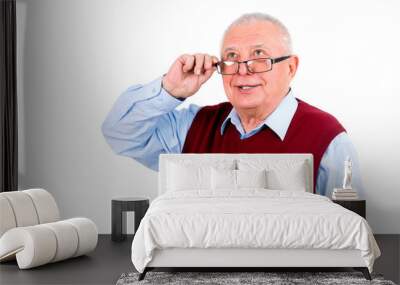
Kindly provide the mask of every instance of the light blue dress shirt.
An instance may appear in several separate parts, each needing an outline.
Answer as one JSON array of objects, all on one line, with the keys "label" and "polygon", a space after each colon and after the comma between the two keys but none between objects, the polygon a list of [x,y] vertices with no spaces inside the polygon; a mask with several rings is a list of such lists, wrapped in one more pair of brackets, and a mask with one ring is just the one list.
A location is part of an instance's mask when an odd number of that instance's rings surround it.
[{"label": "light blue dress shirt", "polygon": [[[187,133],[196,114],[202,107],[192,104],[187,108],[179,110],[174,109],[183,102],[168,94],[161,86],[162,77],[144,85],[134,85],[123,92],[114,104],[102,125],[102,132],[107,142],[116,154],[130,157],[158,172],[158,158],[161,153],[181,153]],[[322,157],[317,175],[316,186],[316,193],[330,197],[334,187],[341,188],[343,181],[344,162],[349,156],[353,162],[352,175],[352,184],[361,198],[365,197],[359,167],[357,153],[347,134],[343,131],[333,139]],[[221,126],[222,134],[229,119],[241,135],[241,139],[245,139],[259,132],[264,124],[273,130],[283,141],[298,104],[291,90],[278,106],[265,120],[250,132],[245,133],[237,113],[233,108]]]}]

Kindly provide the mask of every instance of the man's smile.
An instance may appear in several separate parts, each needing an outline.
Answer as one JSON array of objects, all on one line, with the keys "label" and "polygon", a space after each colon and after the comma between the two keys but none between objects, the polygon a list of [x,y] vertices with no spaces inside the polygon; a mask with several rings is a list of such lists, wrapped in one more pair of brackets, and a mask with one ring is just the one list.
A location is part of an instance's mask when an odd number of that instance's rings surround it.
[{"label": "man's smile", "polygon": [[239,91],[240,93],[245,94],[251,93],[257,89],[257,87],[259,87],[262,85],[260,84],[245,84],[241,85],[237,85],[235,86]]}]

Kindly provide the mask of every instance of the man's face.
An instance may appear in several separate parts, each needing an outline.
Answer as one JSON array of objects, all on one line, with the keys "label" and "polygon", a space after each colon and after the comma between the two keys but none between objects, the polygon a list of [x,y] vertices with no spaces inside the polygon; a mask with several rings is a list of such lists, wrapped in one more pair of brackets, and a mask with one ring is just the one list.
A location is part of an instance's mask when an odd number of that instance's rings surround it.
[{"label": "man's face", "polygon": [[[228,99],[237,111],[256,110],[270,110],[275,108],[286,94],[291,80],[295,74],[297,68],[298,60],[296,56],[275,64],[270,72],[256,73],[252,74],[248,72],[244,63],[240,64],[239,73],[232,75],[223,75],[223,82],[225,91]],[[279,57],[288,55],[285,46],[282,42],[282,36],[280,30],[274,24],[263,21],[256,21],[232,27],[227,33],[224,39],[221,52],[221,60],[242,61],[257,58]],[[242,90],[238,87],[243,85],[258,86],[246,90]]]}]

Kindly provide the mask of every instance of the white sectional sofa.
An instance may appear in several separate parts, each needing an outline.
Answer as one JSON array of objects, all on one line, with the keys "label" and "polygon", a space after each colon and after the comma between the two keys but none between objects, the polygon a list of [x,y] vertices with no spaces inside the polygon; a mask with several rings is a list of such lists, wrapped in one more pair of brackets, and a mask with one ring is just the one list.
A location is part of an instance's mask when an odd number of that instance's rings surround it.
[{"label": "white sectional sofa", "polygon": [[58,207],[52,195],[47,191],[43,189],[28,189],[30,190],[6,192],[0,193],[0,262],[8,261],[16,259],[20,269],[26,269],[86,254],[96,248],[98,237],[98,231],[96,226],[90,219],[84,218],[74,218],[61,221]]}]

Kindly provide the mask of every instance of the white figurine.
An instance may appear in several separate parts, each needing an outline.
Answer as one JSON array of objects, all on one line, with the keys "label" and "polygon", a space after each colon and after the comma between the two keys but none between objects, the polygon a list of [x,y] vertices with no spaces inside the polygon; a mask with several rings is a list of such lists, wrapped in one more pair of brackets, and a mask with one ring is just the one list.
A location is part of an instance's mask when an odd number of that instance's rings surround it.
[{"label": "white figurine", "polygon": [[351,183],[352,181],[352,162],[350,158],[351,157],[347,157],[344,163],[344,174],[343,185],[343,189],[352,189]]}]

